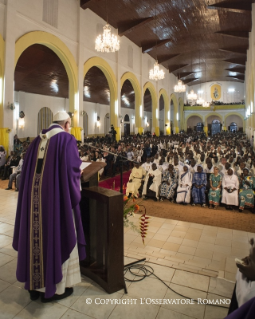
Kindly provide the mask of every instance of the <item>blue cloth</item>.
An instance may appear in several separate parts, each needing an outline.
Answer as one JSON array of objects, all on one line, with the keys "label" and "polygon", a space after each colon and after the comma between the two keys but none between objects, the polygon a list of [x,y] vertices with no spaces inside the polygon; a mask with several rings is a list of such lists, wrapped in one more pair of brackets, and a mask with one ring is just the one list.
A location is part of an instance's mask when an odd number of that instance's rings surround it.
[{"label": "blue cloth", "polygon": [[[196,204],[202,204],[206,203],[205,191],[206,189],[207,181],[207,177],[206,173],[200,173],[196,172],[193,177],[192,184],[193,184],[192,193],[193,202]],[[196,189],[195,184],[199,186],[203,185],[203,187],[201,188],[197,188]]]}]

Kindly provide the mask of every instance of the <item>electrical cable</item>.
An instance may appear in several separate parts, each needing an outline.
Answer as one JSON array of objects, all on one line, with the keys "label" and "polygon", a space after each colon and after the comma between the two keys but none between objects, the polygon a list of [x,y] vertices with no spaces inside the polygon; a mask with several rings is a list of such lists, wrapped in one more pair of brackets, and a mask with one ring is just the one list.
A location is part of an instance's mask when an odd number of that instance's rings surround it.
[{"label": "electrical cable", "polygon": [[[138,264],[132,263],[124,266],[124,277],[125,281],[132,282],[139,282],[143,280],[148,277],[153,276],[161,282],[170,290],[176,294],[186,299],[192,300],[193,301],[198,304],[198,303],[199,302],[192,298],[183,295],[179,293],[166,284],[165,282],[154,273],[154,269],[151,266],[143,264]],[[125,276],[128,272],[136,277],[141,277],[138,279],[130,279],[126,277]],[[226,307],[220,305],[210,304],[203,304],[205,305],[219,307],[226,309]],[[135,270],[139,270],[139,272],[135,272],[133,271]],[[143,272],[140,274],[138,273]],[[218,296],[221,297],[223,296]]]}]

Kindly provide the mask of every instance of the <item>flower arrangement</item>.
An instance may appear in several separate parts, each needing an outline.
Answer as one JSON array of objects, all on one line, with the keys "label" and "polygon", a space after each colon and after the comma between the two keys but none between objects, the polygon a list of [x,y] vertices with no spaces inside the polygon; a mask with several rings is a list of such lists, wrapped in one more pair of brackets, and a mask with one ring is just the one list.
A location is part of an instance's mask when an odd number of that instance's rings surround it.
[{"label": "flower arrangement", "polygon": [[[149,223],[149,218],[146,214],[146,210],[145,206],[136,204],[134,198],[129,198],[125,195],[123,198],[124,203],[123,218],[124,223],[124,227],[131,227],[132,230],[137,231],[141,236],[143,244],[145,239],[147,234]],[[137,227],[134,223],[129,220],[129,217],[133,217],[135,213],[140,212],[141,214],[142,210],[141,207],[143,207],[144,211],[144,212],[139,219],[140,219],[140,228]],[[130,200],[132,200],[134,204],[129,204]]]}]

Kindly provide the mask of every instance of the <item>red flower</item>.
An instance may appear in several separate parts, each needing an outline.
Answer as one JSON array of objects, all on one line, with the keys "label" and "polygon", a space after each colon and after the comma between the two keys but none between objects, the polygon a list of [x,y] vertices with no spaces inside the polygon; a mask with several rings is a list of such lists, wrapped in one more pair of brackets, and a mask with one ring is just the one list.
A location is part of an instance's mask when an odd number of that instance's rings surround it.
[{"label": "red flower", "polygon": [[140,209],[138,205],[136,205],[138,204],[134,205],[134,211],[136,212]]},{"label": "red flower", "polygon": [[124,196],[123,199],[124,202],[128,200],[128,197],[126,196]]}]

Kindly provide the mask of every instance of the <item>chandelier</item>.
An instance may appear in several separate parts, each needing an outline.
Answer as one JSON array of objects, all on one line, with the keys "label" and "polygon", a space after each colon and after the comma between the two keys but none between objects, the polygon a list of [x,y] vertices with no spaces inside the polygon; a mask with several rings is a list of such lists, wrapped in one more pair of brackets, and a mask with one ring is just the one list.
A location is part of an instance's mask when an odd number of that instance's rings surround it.
[{"label": "chandelier", "polygon": [[[161,80],[165,78],[165,73],[162,68],[161,70],[159,67],[157,56],[157,48],[158,44],[157,41],[157,37],[156,40],[156,61],[155,61],[153,69],[152,68],[149,72],[149,79],[152,80],[156,81]],[[155,11],[154,18],[155,22],[156,38],[157,36],[157,16],[156,14],[157,0],[155,0]]]},{"label": "chandelier", "polygon": [[164,79],[165,75],[165,73],[161,68],[160,70],[159,66],[157,59],[154,65],[154,68],[150,70],[149,75],[149,79],[152,80],[156,81]]},{"label": "chandelier", "polygon": [[174,92],[179,93],[187,92],[186,91],[186,84],[185,86],[181,80],[178,80],[178,85],[175,85],[174,88]]},{"label": "chandelier", "polygon": [[188,100],[194,101],[197,100],[197,94],[194,94],[196,93],[192,90],[188,95]]},{"label": "chandelier", "polygon": [[205,100],[201,98],[203,97],[199,97],[197,101],[198,106],[199,105],[203,105],[204,101]]},{"label": "chandelier", "polygon": [[203,105],[203,107],[210,107],[210,103],[209,102],[205,102],[204,100]]},{"label": "chandelier", "polygon": [[120,48],[120,44],[118,39],[117,36],[116,36],[111,33],[111,29],[108,23],[103,27],[104,30],[102,35],[100,35],[96,38],[95,45],[95,50],[99,52],[105,52],[109,53],[110,52],[115,52],[119,50]]}]

